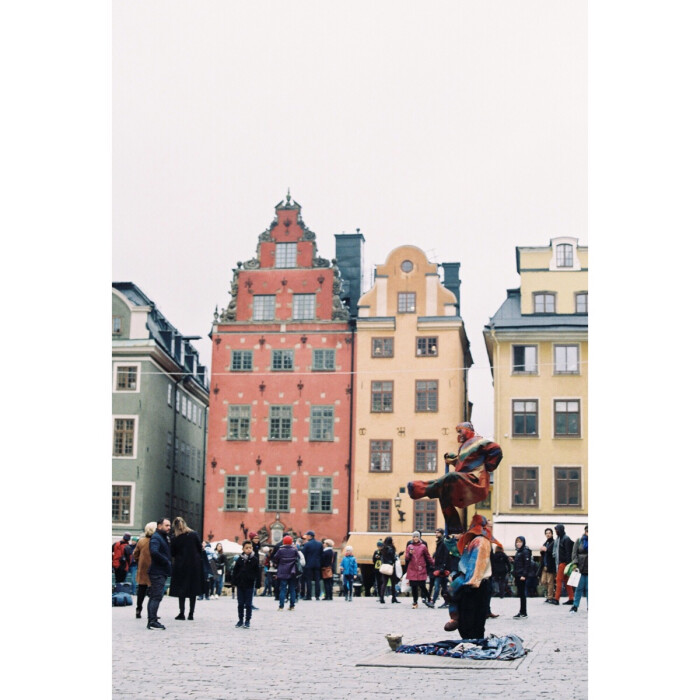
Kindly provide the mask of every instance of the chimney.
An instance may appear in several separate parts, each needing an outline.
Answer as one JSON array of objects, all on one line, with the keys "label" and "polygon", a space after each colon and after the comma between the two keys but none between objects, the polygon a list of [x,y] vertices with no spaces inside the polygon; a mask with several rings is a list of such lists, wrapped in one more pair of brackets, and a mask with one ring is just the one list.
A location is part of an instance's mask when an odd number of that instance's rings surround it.
[{"label": "chimney", "polygon": [[357,317],[357,303],[362,293],[363,282],[364,252],[364,237],[358,228],[354,234],[335,234],[336,244],[336,263],[341,273],[342,283],[340,294],[341,299],[349,309],[351,319]]},{"label": "chimney", "polygon": [[461,263],[457,262],[452,262],[448,263],[442,263],[443,273],[444,277],[443,282],[444,287],[450,291],[455,295],[457,304],[456,305],[457,315],[460,316],[460,288],[461,282],[459,276],[460,267]]}]

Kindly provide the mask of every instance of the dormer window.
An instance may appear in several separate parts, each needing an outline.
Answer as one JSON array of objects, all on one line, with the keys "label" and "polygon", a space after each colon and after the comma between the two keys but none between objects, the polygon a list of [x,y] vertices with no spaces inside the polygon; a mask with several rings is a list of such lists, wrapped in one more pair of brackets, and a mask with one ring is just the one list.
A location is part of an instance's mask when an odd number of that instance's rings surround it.
[{"label": "dormer window", "polygon": [[295,243],[277,243],[275,249],[275,268],[292,268],[296,267],[297,261],[297,244]]},{"label": "dormer window", "polygon": [[549,313],[555,313],[555,294],[547,292],[538,292],[533,294],[534,309],[534,313],[538,314]]},{"label": "dormer window", "polygon": [[416,307],[416,296],[415,292],[398,292],[398,313],[415,313]]},{"label": "dormer window", "polygon": [[567,243],[565,244],[558,244],[556,247],[556,263],[557,267],[569,268],[573,267],[573,245]]}]

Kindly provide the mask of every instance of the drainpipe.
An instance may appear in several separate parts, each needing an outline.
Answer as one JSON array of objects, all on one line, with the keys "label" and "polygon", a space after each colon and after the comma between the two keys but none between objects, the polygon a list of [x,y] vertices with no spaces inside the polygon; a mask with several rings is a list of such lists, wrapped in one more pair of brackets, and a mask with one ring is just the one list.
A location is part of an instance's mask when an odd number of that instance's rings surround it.
[{"label": "drainpipe", "polygon": [[351,320],[351,357],[350,402],[349,448],[348,488],[347,503],[346,541],[350,537],[351,521],[352,482],[353,460],[354,432],[354,396],[355,374],[354,370],[356,322],[355,320]]},{"label": "drainpipe", "polygon": [[[499,426],[498,421],[499,414],[498,407],[498,396],[495,385],[495,373],[492,368],[492,383],[494,386],[494,434],[493,439],[498,442],[497,439]],[[494,368],[500,367],[500,345],[497,339],[493,322],[491,322],[489,329],[490,336],[494,344],[495,349],[494,354]],[[498,506],[499,502],[498,484],[499,480],[494,478],[494,489],[493,493],[492,514],[494,515],[499,513],[493,506]]]},{"label": "drainpipe", "polygon": [[206,405],[203,410],[202,441],[203,445],[201,466],[202,470],[202,489],[201,502],[202,506],[201,513],[201,519],[199,532],[202,533],[202,537],[204,538],[203,528],[204,516],[205,493],[206,479],[206,449],[208,426],[208,415],[206,411]]},{"label": "drainpipe", "polygon": [[173,433],[172,448],[173,456],[171,474],[171,487],[169,503],[170,517],[173,518],[175,478],[175,470],[177,457],[176,444],[177,414],[177,405],[178,407],[177,394],[178,388],[184,379],[184,375],[181,375],[176,382],[174,386],[173,397]]}]

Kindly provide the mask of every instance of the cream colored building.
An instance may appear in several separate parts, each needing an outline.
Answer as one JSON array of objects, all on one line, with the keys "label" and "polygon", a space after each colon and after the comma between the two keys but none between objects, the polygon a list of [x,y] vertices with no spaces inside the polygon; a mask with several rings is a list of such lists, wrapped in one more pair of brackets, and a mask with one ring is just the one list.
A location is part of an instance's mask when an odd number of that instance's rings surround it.
[{"label": "cream colored building", "polygon": [[379,540],[390,534],[401,551],[414,528],[424,532],[432,552],[434,527],[444,524],[437,499],[411,500],[406,491],[407,482],[417,479],[430,480],[444,473],[443,453],[456,448],[455,425],[466,419],[467,395],[467,369],[472,363],[468,341],[459,311],[458,263],[443,264],[444,284],[440,277],[437,264],[429,262],[424,252],[415,246],[405,245],[391,251],[384,265],[377,265],[374,286],[359,299],[356,329],[356,384],[354,400],[354,439],[352,465],[351,531],[349,541],[360,564],[369,562]]},{"label": "cream colored building", "polygon": [[512,554],[515,537],[522,534],[536,555],[545,538],[544,529],[562,522],[572,540],[580,536],[587,521],[588,451],[587,413],[588,353],[588,248],[578,245],[577,238],[559,237],[551,240],[547,247],[517,247],[517,268],[521,278],[521,288],[508,290],[506,300],[483,330],[494,382],[494,440],[502,446],[504,458],[493,476],[492,503],[494,534]]}]

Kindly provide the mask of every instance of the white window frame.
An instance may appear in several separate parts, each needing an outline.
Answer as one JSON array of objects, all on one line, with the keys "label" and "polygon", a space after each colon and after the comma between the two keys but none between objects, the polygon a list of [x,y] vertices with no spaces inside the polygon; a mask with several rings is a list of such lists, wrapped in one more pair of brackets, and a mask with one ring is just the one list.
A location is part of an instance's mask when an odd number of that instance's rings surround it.
[{"label": "white window frame", "polygon": [[139,416],[137,415],[121,414],[112,414],[112,430],[111,432],[112,448],[114,447],[114,441],[115,421],[118,419],[134,419],[134,447],[132,455],[114,455],[112,452],[112,459],[123,460],[135,460],[138,456],[138,426]]},{"label": "white window frame", "polygon": [[172,407],[172,393],[173,385],[169,383],[167,389],[167,404]]},{"label": "white window frame", "polygon": [[129,510],[130,519],[129,522],[116,521],[112,521],[112,529],[124,527],[125,528],[134,526],[134,515],[135,493],[136,484],[132,481],[112,481],[112,486],[127,486],[131,487],[131,494]]},{"label": "white window frame", "polygon": [[[297,267],[298,246],[296,242],[277,242],[275,248],[275,262],[274,267],[277,269],[286,269]],[[293,255],[289,254],[293,249]],[[278,254],[283,252],[283,255]],[[289,261],[293,258],[290,264]]]},{"label": "white window frame", "polygon": [[[580,375],[581,355],[581,349],[579,343],[557,343],[553,345],[553,375]],[[557,348],[576,348],[576,367],[572,370],[568,369],[569,365],[568,350],[567,350],[564,362],[565,369],[559,369],[557,359]]]},{"label": "white window frame", "polygon": [[[519,343],[514,343],[511,347],[511,375],[534,375],[538,374],[539,364],[539,348],[537,344]],[[526,357],[527,353],[524,351],[523,367],[525,368],[521,370],[516,370],[515,355],[516,347],[526,349],[531,347],[534,351],[534,369],[532,370],[527,369],[527,361]]]},{"label": "white window frame", "polygon": [[[113,393],[136,394],[140,392],[141,367],[141,363],[135,362],[115,362],[113,365]],[[118,368],[136,368],[136,389],[118,389],[117,384]]]}]

